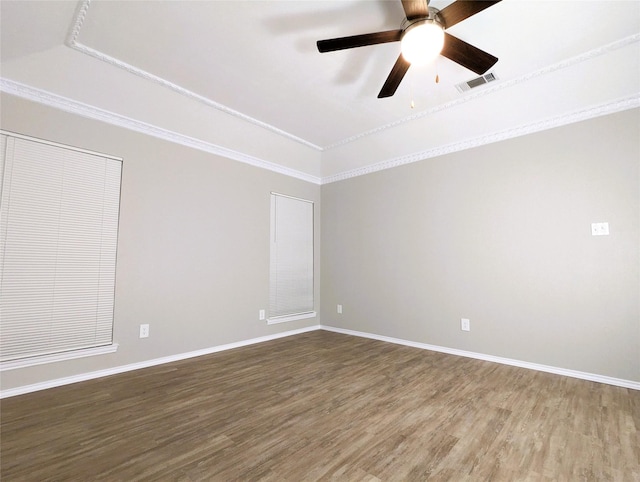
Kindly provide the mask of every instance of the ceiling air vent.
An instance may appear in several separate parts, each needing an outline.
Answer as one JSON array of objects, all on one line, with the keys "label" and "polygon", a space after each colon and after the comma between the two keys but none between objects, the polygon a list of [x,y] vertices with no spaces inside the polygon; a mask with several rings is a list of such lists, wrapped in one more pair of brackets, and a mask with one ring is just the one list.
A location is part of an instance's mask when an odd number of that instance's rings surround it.
[{"label": "ceiling air vent", "polygon": [[484,75],[466,82],[461,83],[456,85],[457,90],[462,93],[490,82],[497,80],[497,76],[493,73],[488,73]]}]

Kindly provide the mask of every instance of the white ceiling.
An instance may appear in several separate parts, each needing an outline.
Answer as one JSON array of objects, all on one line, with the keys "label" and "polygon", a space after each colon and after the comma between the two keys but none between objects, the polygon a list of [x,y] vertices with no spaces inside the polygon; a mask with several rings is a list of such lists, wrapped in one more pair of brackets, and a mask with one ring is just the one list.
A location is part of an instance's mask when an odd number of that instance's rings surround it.
[{"label": "white ceiling", "polygon": [[[446,31],[500,58],[491,70],[500,80],[461,94],[454,86],[478,76],[441,56],[432,66],[410,69],[393,98],[381,99],[376,97],[399,53],[399,42],[321,54],[316,50],[316,40],[399,28],[404,16],[400,0],[288,1],[1,1],[1,34],[2,90],[220,154],[311,180],[326,182],[548,128],[640,105],[640,2],[633,0],[568,1],[504,0]],[[451,0],[432,0],[431,6],[444,8]]]}]

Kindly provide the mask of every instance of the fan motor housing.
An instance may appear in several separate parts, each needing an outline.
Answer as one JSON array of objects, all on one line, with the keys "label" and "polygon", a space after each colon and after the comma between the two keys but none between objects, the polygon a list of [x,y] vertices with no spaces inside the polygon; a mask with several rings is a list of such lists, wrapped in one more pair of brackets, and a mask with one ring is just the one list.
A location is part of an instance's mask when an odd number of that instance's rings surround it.
[{"label": "fan motor housing", "polygon": [[422,24],[425,20],[436,24],[444,30],[445,26],[443,20],[439,14],[440,10],[434,7],[428,7],[429,15],[410,19],[405,18],[401,24],[401,28],[403,31],[403,35],[409,30],[415,26]]}]

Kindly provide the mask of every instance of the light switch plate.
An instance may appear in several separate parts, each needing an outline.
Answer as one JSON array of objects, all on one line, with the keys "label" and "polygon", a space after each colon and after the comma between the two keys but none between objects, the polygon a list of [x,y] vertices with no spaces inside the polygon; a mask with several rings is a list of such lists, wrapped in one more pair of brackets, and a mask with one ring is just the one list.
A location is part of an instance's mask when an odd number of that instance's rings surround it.
[{"label": "light switch plate", "polygon": [[600,222],[598,223],[592,223],[591,226],[591,231],[593,236],[608,235],[609,235],[609,226],[608,222]]}]

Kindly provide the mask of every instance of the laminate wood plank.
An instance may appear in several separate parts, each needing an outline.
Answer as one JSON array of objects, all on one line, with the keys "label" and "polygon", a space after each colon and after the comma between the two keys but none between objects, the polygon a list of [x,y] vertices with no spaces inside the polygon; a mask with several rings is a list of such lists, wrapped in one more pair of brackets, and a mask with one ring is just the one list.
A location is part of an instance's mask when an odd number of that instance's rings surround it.
[{"label": "laminate wood plank", "polygon": [[322,331],[317,331],[192,359],[6,399],[0,405],[0,476],[3,481],[77,480],[263,481],[338,480],[346,481],[419,480],[454,481],[496,480],[541,481],[569,480],[640,481],[640,392],[571,378]]}]

